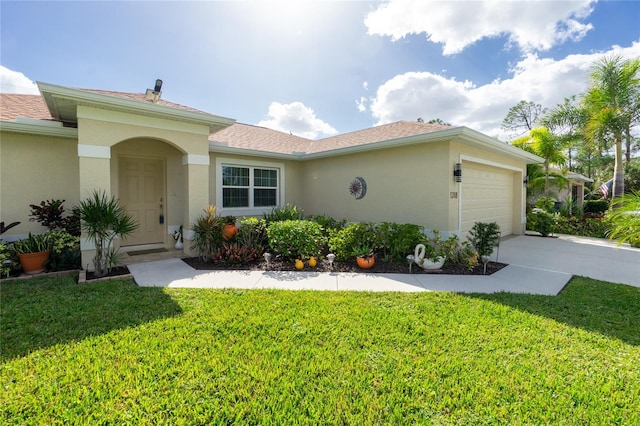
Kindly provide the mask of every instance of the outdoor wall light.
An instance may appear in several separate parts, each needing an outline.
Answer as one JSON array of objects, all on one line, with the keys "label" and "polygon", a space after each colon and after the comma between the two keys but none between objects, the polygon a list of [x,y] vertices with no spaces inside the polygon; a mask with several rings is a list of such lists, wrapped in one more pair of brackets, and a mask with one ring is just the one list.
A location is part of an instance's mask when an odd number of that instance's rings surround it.
[{"label": "outdoor wall light", "polygon": [[527,174],[525,177],[524,175],[523,181],[523,185],[526,186],[527,186],[529,182],[529,178]]},{"label": "outdoor wall light", "polygon": [[454,178],[455,182],[461,182],[462,180],[462,164],[460,163],[455,163],[453,173]]}]

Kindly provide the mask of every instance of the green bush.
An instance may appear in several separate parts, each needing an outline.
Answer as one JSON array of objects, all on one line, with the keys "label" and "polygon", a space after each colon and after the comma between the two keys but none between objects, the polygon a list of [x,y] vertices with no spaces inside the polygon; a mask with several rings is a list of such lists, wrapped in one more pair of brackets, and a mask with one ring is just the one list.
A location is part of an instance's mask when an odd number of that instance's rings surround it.
[{"label": "green bush", "polygon": [[537,200],[535,204],[536,208],[541,209],[545,211],[550,213],[554,211],[555,209],[555,201],[553,198],[549,197],[542,197]]},{"label": "green bush", "polygon": [[245,264],[254,261],[262,256],[263,251],[262,247],[258,247],[253,245],[244,245],[240,242],[227,242],[223,242],[221,247],[215,248],[211,256],[211,260],[215,263],[238,264]]},{"label": "green bush", "polygon": [[384,222],[376,227],[375,232],[377,235],[376,239],[379,243],[379,248],[384,261],[391,261],[401,263],[406,262],[406,256],[414,253],[416,244],[424,243],[426,238],[423,232],[424,228],[418,225],[412,224],[403,224]]},{"label": "green bush", "polygon": [[474,225],[469,232],[468,240],[475,249],[479,256],[490,256],[493,252],[495,247],[499,245],[500,239],[500,230],[499,225],[495,222],[487,223],[479,222],[475,222]]},{"label": "green bush", "polygon": [[610,228],[606,221],[601,218],[591,218],[578,216],[568,217],[558,216],[556,226],[554,232],[564,234],[590,237],[597,238],[606,238]]},{"label": "green bush", "polygon": [[12,255],[10,250],[8,246],[6,245],[0,239],[0,278],[8,276],[11,271],[12,267]]},{"label": "green bush", "polygon": [[583,205],[583,213],[588,214],[604,214],[608,210],[609,206],[609,200],[586,200]]},{"label": "green bush", "polygon": [[380,248],[380,242],[376,230],[376,225],[372,223],[364,222],[362,223],[351,223],[346,227],[342,229],[338,229],[330,230],[328,243],[329,251],[335,255],[337,261],[345,261],[353,256],[353,251],[359,248],[367,247],[374,251]]},{"label": "green bush", "polygon": [[527,229],[532,231],[539,232],[541,235],[546,237],[554,232],[558,219],[558,215],[551,213],[545,211],[540,208],[536,208],[527,214]]},{"label": "green bush", "polygon": [[273,251],[284,259],[301,259],[319,255],[326,243],[326,239],[323,234],[321,226],[317,222],[302,220],[284,220],[270,223],[267,228],[267,232],[269,245]]},{"label": "green bush", "polygon": [[347,222],[346,220],[337,220],[329,216],[325,215],[314,215],[307,218],[312,221],[313,221],[321,225],[326,235],[328,234],[329,230],[333,229],[337,230],[341,229],[346,226]]},{"label": "green bush", "polygon": [[271,212],[264,215],[264,219],[268,225],[273,222],[291,220],[302,220],[304,217],[303,211],[295,206],[288,204],[283,207],[274,207]]},{"label": "green bush", "polygon": [[60,271],[78,269],[82,268],[81,263],[80,238],[62,230],[47,232],[51,245],[51,254],[49,259],[46,264],[47,270],[52,271]]}]

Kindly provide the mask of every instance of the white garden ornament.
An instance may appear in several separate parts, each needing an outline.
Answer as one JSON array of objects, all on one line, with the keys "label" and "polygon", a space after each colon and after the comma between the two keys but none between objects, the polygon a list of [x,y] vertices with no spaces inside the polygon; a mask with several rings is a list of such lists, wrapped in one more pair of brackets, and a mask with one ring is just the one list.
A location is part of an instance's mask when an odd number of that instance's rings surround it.
[{"label": "white garden ornament", "polygon": [[414,260],[416,264],[426,270],[432,270],[441,269],[446,259],[446,256],[439,256],[434,259],[425,258],[426,246],[423,244],[418,244],[415,248],[414,256]]}]

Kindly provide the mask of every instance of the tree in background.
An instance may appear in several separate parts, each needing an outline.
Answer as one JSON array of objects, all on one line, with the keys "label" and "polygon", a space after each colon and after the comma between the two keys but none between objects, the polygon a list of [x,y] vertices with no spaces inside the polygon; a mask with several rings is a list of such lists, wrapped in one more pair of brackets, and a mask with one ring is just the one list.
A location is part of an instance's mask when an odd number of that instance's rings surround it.
[{"label": "tree in background", "polygon": [[531,101],[526,101],[522,100],[516,105],[508,110],[507,115],[503,121],[502,126],[504,130],[510,131],[517,136],[523,136],[538,126],[539,121],[547,110],[541,106]]},{"label": "tree in background", "polygon": [[563,166],[566,162],[566,157],[563,152],[565,147],[563,139],[555,136],[545,127],[540,127],[530,130],[529,135],[517,139],[512,142],[513,145],[520,148],[533,153],[541,157],[545,160],[543,164],[544,170],[544,196],[548,198],[550,187],[550,177],[554,176],[554,183],[559,185],[567,179],[560,175],[551,171],[551,165]]},{"label": "tree in background", "polygon": [[623,140],[626,140],[627,150],[627,162],[631,161],[631,147],[633,140],[631,134],[631,126],[640,123],[640,80],[638,76],[640,65],[640,59],[625,60],[618,56],[604,58],[594,64],[590,80],[590,86],[582,100],[583,106],[587,112],[589,118],[586,125],[586,137],[593,141],[602,141],[606,145],[613,146],[615,154],[614,175],[612,194],[613,199],[621,197],[624,193],[624,175],[622,146]]}]

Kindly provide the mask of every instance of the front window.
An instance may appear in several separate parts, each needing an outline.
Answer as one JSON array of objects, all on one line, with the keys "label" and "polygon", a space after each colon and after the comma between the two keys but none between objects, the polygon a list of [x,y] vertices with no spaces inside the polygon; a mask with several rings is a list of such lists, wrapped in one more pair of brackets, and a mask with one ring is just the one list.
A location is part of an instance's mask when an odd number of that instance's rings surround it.
[{"label": "front window", "polygon": [[221,172],[221,199],[217,202],[225,209],[236,209],[271,208],[279,205],[281,188],[281,173],[282,167],[257,164],[236,164],[220,163],[218,168]]}]

